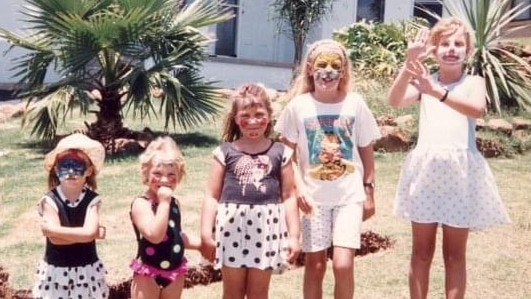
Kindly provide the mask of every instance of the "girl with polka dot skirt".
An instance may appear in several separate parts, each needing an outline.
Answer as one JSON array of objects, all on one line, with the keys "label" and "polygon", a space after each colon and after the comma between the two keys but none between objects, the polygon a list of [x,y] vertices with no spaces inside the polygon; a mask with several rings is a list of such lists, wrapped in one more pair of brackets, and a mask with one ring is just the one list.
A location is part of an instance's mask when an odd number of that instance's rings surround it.
[{"label": "girl with polka dot skirt", "polygon": [[299,215],[294,192],[293,171],[291,162],[292,150],[282,144],[271,139],[272,127],[271,119],[272,111],[271,104],[264,89],[260,85],[248,84],[238,89],[232,99],[232,107],[225,122],[223,134],[224,142],[214,150],[211,168],[202,209],[201,232],[205,258],[214,262],[214,268],[221,268],[223,284],[223,299],[252,298],[267,298],[272,273],[279,273],[288,268],[290,263],[294,262],[299,252]]},{"label": "girl with polka dot skirt", "polygon": [[[481,117],[486,107],[486,87],[484,78],[465,74],[465,65],[468,57],[473,51],[473,32],[461,19],[450,17],[440,20],[431,30],[421,29],[408,46],[406,61],[388,94],[389,102],[393,107],[402,107],[416,103],[420,104],[419,135],[417,145],[408,155],[403,164],[397,189],[394,211],[396,215],[411,221],[413,240],[409,277],[410,294],[412,298],[426,298],[428,294],[429,272],[435,249],[437,227],[441,226],[443,233],[442,247],[446,276],[446,298],[464,298],[466,282],[466,248],[469,231],[482,230],[497,224],[509,223],[509,219],[505,208],[500,198],[494,178],[485,159],[476,147],[475,129],[476,119]],[[423,61],[430,54],[440,66],[438,72],[431,74]]]},{"label": "girl with polka dot skirt", "polygon": [[46,247],[43,261],[39,264],[36,277],[36,281],[32,291],[33,298],[57,299],[62,298],[86,298],[97,299],[108,298],[109,290],[105,279],[106,271],[98,256],[96,248],[96,240],[105,238],[105,228],[99,225],[99,213],[101,202],[99,195],[95,192],[97,188],[96,176],[101,170],[104,163],[105,153],[104,147],[98,142],[82,134],[72,134],[60,140],[56,147],[45,156],[45,168],[48,173],[48,182],[49,192],[42,197],[38,204],[38,213],[42,216],[41,229],[42,233],[46,238]]},{"label": "girl with polka dot skirt", "polygon": [[326,264],[328,260],[327,249],[333,246],[333,257],[332,266],[335,279],[334,286],[335,298],[354,298],[354,262],[355,250],[361,246],[361,228],[363,220],[372,217],[375,213],[374,189],[375,185],[375,166],[373,144],[381,135],[372,113],[361,96],[353,91],[351,62],[343,45],[333,40],[324,39],[314,42],[309,48],[301,64],[301,70],[290,93],[294,94],[282,112],[275,127],[282,141],[297,152],[297,195],[299,207],[305,213],[302,218],[302,251],[305,252],[303,292],[303,298],[323,298],[323,282],[327,268]]},{"label": "girl with polka dot skirt", "polygon": [[142,179],[147,188],[144,194],[134,199],[131,206],[130,214],[138,244],[137,256],[132,260],[130,267],[134,273],[131,288],[131,299],[161,299],[180,298],[184,286],[185,276],[187,272],[187,263],[184,255],[185,249],[200,249],[200,239],[189,237],[183,233],[181,226],[181,210],[177,198],[172,194],[185,174],[185,163],[184,158],[174,140],[166,136],[153,140],[139,158],[141,166]]}]

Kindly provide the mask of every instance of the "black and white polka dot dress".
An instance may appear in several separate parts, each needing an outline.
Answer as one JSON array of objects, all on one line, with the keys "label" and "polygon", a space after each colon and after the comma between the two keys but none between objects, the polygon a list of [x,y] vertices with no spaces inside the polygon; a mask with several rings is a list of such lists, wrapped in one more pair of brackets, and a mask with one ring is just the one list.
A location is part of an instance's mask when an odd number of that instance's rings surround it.
[{"label": "black and white polka dot dress", "polygon": [[[106,283],[106,271],[103,264],[97,254],[95,241],[84,243],[77,243],[65,245],[55,245],[47,238],[44,258],[37,267],[35,283],[32,291],[33,299],[69,299],[73,298],[86,299],[106,299],[109,295],[109,289]],[[77,202],[71,204],[64,200],[64,196],[59,187],[46,194],[38,205],[41,216],[44,201],[57,209],[62,226],[78,227],[83,225],[87,209],[100,203],[100,197],[94,192],[86,188]]]},{"label": "black and white polka dot dress", "polygon": [[292,154],[292,150],[279,143],[273,143],[265,152],[250,155],[237,150],[229,142],[215,149],[214,155],[226,168],[224,184],[215,222],[215,238],[217,245],[215,263],[215,268],[227,267],[240,268],[254,268],[281,273],[290,266],[287,261],[288,249],[288,232],[284,207],[280,200],[280,176],[281,168],[288,163]]}]

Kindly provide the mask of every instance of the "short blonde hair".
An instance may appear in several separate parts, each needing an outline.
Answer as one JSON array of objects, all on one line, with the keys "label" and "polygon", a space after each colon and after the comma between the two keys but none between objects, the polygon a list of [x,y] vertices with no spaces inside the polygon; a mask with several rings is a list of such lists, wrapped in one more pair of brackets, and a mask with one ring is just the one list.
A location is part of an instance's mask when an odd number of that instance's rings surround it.
[{"label": "short blonde hair", "polygon": [[467,50],[467,54],[471,54],[474,49],[475,40],[474,33],[472,29],[467,23],[456,17],[447,17],[439,20],[430,31],[429,39],[429,43],[432,45],[437,46],[442,38],[445,36],[451,35],[455,33],[462,33],[465,37]]},{"label": "short blonde hair", "polygon": [[141,170],[142,180],[143,184],[147,184],[149,180],[149,173],[153,165],[154,159],[159,155],[164,155],[170,158],[168,162],[174,164],[177,169],[177,183],[179,183],[186,174],[185,163],[184,157],[175,141],[171,137],[167,136],[158,137],[149,144],[145,151],[141,154],[139,158],[141,166]]}]

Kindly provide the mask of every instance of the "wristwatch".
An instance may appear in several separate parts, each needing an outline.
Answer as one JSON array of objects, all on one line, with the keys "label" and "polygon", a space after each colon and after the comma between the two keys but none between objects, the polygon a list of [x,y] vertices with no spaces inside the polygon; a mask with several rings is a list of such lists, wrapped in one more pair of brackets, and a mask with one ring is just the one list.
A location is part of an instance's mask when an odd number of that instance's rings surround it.
[{"label": "wristwatch", "polygon": [[373,189],[375,188],[375,183],[373,182],[364,182],[363,184],[364,188],[368,188]]}]

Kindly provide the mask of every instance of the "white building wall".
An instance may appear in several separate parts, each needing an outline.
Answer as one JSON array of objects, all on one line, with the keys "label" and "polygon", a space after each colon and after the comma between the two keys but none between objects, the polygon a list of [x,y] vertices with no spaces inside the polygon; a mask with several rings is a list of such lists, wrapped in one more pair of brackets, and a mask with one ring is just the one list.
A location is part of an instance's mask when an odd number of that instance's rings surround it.
[{"label": "white building wall", "polygon": [[[20,12],[20,0],[2,0],[2,9],[0,9],[0,27],[10,31],[14,31],[18,33],[22,32],[22,24],[19,20],[21,16]],[[10,82],[14,82],[15,80],[11,78],[14,73],[8,70],[13,67],[11,61],[14,58],[23,54],[23,50],[15,49],[11,50],[7,55],[4,55],[5,51],[9,48],[9,44],[4,40],[0,38],[0,83]]]},{"label": "white building wall", "polygon": [[[269,63],[276,65],[285,65],[281,72],[282,82],[285,78],[285,70],[290,69],[288,65],[293,61],[294,47],[292,40],[279,32],[272,5],[273,0],[240,0],[236,52],[238,61],[256,61],[260,64]],[[319,39],[331,38],[334,31],[351,24],[355,22],[356,14],[357,0],[335,0],[332,13],[324,18],[321,23],[314,28],[307,38],[307,44]],[[24,24],[18,20],[22,17],[19,11],[24,0],[2,0],[3,8],[0,12],[0,27],[19,32]],[[386,0],[384,22],[393,22],[408,19],[413,15],[413,0]],[[14,49],[6,56],[0,56],[0,83],[17,81],[12,78],[13,72],[8,71],[12,66],[11,59],[22,54],[21,50]],[[231,75],[219,65],[215,63],[210,67],[205,67],[205,76],[224,78]],[[2,55],[7,48],[7,43],[0,40],[0,49]],[[210,34],[215,35],[215,27],[205,29]],[[208,52],[214,54],[214,47],[210,45]],[[279,68],[272,68],[273,73],[278,72]],[[229,85],[239,85],[241,82],[234,82]],[[214,75],[220,69],[220,75]],[[274,74],[268,77],[275,78]],[[279,80],[275,85],[281,84]],[[242,67],[234,67],[239,70]]]}]

